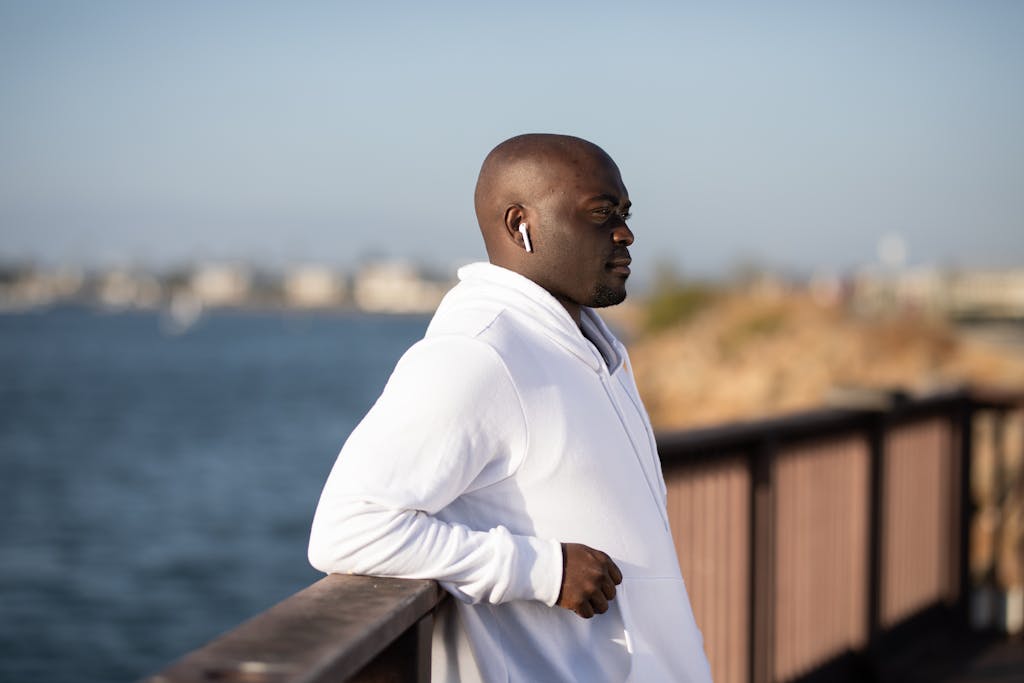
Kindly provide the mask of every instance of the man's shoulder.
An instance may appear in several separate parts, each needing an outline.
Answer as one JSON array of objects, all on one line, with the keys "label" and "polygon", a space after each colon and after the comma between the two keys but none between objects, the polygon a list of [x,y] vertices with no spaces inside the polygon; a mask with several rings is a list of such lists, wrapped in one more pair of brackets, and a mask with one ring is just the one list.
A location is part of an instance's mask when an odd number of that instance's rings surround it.
[{"label": "man's shoulder", "polygon": [[508,341],[519,336],[521,323],[508,307],[495,301],[452,298],[443,302],[435,314],[426,332],[426,339],[446,337],[458,337],[478,340],[493,347],[501,354],[508,348]]},{"label": "man's shoulder", "polygon": [[464,304],[458,305],[450,305],[439,308],[431,321],[426,333],[426,339],[444,336],[457,336],[471,338],[478,338],[502,316],[504,309],[478,304]]},{"label": "man's shoulder", "polygon": [[385,392],[415,396],[418,402],[428,395],[432,405],[457,405],[459,410],[473,410],[493,399],[498,388],[502,386],[518,386],[504,354],[484,338],[459,334],[434,334],[419,340],[402,355],[388,381]]},{"label": "man's shoulder", "polygon": [[[478,277],[461,281],[444,297],[426,331],[425,340],[438,339],[471,339],[487,346],[505,362],[515,365],[515,358],[533,357],[536,353],[553,350],[570,343],[564,338],[573,336],[559,328],[558,316],[552,313],[548,302],[538,301],[536,296],[528,296],[513,287],[501,286]],[[551,304],[568,319],[560,305],[551,297]],[[564,327],[571,327],[571,320]]]}]

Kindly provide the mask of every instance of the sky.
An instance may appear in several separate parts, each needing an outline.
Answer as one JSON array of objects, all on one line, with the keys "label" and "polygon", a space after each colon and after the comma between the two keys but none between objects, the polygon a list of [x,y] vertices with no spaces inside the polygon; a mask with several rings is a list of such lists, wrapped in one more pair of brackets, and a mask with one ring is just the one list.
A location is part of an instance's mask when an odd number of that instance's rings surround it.
[{"label": "sky", "polygon": [[668,264],[685,273],[715,275],[746,265],[803,273],[841,273],[879,262],[879,241],[903,242],[908,266],[1008,267],[1024,265],[1024,3],[1018,2],[542,2],[65,2],[0,0],[0,262],[33,261],[53,265],[170,267],[195,260],[243,260],[275,268],[313,261],[348,269],[367,258],[397,257],[443,268],[485,257],[472,208],[473,185],[484,155],[501,140],[525,132],[565,132],[597,142],[617,161],[633,202],[634,271]]}]

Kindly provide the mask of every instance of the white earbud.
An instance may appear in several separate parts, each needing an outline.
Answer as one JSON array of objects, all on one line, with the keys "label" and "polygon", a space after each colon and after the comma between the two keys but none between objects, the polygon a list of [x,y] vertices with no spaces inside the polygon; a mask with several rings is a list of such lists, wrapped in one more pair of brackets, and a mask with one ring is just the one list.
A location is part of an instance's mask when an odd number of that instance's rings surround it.
[{"label": "white earbud", "polygon": [[522,234],[524,241],[525,248],[527,252],[532,252],[532,247],[528,233],[528,229],[526,223],[520,223],[518,227],[519,232]]}]

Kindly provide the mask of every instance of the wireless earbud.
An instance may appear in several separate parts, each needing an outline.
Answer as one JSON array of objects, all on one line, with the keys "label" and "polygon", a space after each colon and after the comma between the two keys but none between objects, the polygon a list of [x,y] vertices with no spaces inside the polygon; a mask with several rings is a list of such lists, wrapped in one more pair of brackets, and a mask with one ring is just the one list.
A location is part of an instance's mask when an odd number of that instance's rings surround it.
[{"label": "wireless earbud", "polygon": [[518,227],[519,232],[522,234],[526,251],[528,252],[532,252],[532,247],[528,233],[528,229],[526,223],[520,223]]}]

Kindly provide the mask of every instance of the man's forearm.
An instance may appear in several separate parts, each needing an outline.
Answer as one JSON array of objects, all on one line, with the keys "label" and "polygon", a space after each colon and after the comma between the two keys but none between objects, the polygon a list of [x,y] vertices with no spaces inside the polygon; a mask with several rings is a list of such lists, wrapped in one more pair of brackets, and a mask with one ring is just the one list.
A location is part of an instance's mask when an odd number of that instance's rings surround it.
[{"label": "man's forearm", "polygon": [[314,520],[309,547],[309,560],[314,567],[327,573],[350,573],[413,578],[429,578],[437,580],[459,599],[468,602],[500,603],[515,600],[535,600],[552,606],[558,597],[562,578],[562,550],[557,541],[528,536],[513,535],[501,526],[485,531],[472,530],[460,524],[449,524],[421,511],[391,509],[366,501],[346,501],[321,505]]}]

